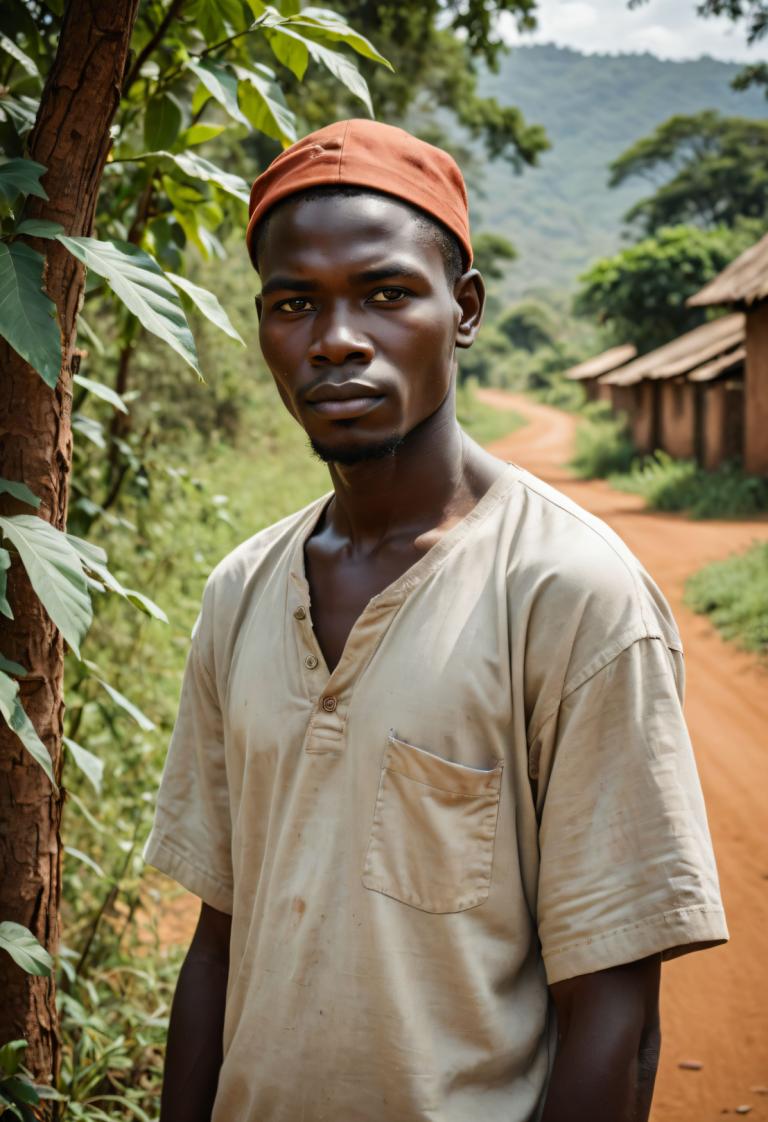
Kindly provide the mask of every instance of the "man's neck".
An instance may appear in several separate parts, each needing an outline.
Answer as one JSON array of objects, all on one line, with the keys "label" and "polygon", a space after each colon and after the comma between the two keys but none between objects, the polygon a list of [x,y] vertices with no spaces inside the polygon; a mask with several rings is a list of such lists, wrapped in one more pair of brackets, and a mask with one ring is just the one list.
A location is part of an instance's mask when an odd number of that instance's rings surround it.
[{"label": "man's neck", "polygon": [[408,435],[394,453],[384,458],[348,465],[331,464],[329,468],[336,498],[326,516],[337,534],[362,550],[374,549],[393,538],[411,533],[415,536],[464,517],[488,488],[501,468],[501,464],[478,448],[461,430],[456,419],[454,396],[451,392],[436,412]]}]

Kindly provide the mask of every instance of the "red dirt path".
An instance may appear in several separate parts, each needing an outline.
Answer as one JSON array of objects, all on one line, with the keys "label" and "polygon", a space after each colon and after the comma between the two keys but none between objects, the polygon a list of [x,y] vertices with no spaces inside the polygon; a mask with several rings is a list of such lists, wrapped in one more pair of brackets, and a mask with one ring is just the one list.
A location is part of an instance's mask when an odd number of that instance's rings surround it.
[{"label": "red dirt path", "polygon": [[[480,395],[489,405],[522,413],[529,424],[493,445],[491,451],[531,471],[604,520],[625,540],[662,588],[676,617],[686,651],[687,679],[686,712],[705,793],[731,935],[729,945],[684,957],[664,965],[662,991],[663,1052],[651,1122],[714,1122],[748,1105],[750,1122],[768,1122],[768,834],[765,815],[766,735],[768,728],[768,672],[751,656],[724,642],[705,618],[695,615],[681,603],[685,579],[703,565],[748,547],[755,540],[768,540],[768,519],[740,522],[692,522],[679,516],[648,513],[639,498],[617,492],[601,481],[577,482],[567,471],[576,422],[572,416],[503,391],[484,390]],[[198,900],[184,893],[164,901],[160,927],[163,944],[187,944],[191,937],[198,911]],[[681,1070],[679,1062],[699,1061],[701,1070]]]},{"label": "red dirt path", "polygon": [[[713,1122],[750,1105],[749,1122],[768,1121],[768,835],[765,809],[768,717],[768,673],[755,658],[724,642],[706,619],[691,612],[681,603],[685,579],[705,564],[746,548],[755,540],[768,541],[768,519],[739,522],[693,522],[679,516],[645,512],[641,499],[615,491],[602,481],[577,482],[563,465],[569,459],[576,420],[571,416],[516,395],[488,390],[479,395],[489,404],[522,413],[530,423],[493,445],[491,451],[528,469],[607,522],[640,559],[667,596],[681,631],[687,666],[686,714],[702,779],[731,936],[730,944],[670,961],[663,967],[662,1002],[663,1051],[651,1122]],[[702,1062],[701,1071],[679,1069],[678,1063],[692,1060]]]}]

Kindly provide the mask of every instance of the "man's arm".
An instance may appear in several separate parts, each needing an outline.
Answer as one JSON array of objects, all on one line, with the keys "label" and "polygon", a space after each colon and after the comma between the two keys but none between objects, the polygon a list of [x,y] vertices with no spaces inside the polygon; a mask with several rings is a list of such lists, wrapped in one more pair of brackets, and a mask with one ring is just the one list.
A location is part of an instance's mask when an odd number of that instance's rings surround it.
[{"label": "man's arm", "polygon": [[161,1103],[160,1122],[210,1122],[222,1058],[222,1042],[228,969],[231,916],[202,903],[198,925],[180,973],[171,1011]]},{"label": "man's arm", "polygon": [[558,1045],[544,1113],[541,1122],[647,1122],[660,1050],[658,999],[660,975],[660,954],[636,962],[559,982],[550,986],[558,1017]]}]

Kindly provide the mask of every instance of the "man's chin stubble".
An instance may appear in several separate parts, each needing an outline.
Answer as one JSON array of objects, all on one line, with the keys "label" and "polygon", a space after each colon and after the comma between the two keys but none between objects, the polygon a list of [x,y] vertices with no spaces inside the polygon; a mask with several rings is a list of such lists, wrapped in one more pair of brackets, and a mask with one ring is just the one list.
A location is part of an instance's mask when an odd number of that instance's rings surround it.
[{"label": "man's chin stubble", "polygon": [[403,442],[403,437],[399,435],[393,435],[385,440],[371,445],[355,447],[333,447],[310,439],[310,445],[315,456],[325,464],[337,464],[343,466],[351,466],[362,463],[385,459],[394,455]]}]

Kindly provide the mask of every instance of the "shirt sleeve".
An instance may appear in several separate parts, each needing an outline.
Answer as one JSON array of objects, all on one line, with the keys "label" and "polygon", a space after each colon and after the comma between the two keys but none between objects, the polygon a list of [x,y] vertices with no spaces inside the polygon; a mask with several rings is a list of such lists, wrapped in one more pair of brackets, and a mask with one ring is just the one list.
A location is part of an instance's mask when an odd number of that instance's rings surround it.
[{"label": "shirt sleeve", "polygon": [[682,710],[684,674],[682,654],[657,638],[640,638],[563,699],[536,739],[540,860],[537,919],[548,983],[626,963],[660,952],[666,957],[726,941],[728,936],[698,774]]},{"label": "shirt sleeve", "polygon": [[226,770],[222,716],[213,668],[213,647],[205,598],[203,608],[193,630],[191,646],[186,663],[177,718],[171,739],[159,791],[153,827],[144,850],[144,859],[216,909],[231,914],[233,898],[230,804]]}]

